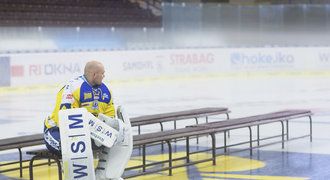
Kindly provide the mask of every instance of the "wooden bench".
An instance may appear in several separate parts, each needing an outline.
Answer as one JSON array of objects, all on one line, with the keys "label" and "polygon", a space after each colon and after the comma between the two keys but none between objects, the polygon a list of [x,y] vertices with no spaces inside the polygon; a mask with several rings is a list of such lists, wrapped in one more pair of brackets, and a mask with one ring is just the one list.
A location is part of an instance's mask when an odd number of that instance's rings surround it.
[{"label": "wooden bench", "polygon": [[[160,131],[164,131],[163,123],[166,122],[174,122],[174,129],[177,129],[176,121],[181,120],[194,119],[196,124],[199,124],[198,118],[202,118],[201,117],[205,118],[205,122],[208,123],[208,120],[209,116],[212,116],[224,114],[226,115],[226,120],[228,120],[230,111],[229,112],[228,108],[222,107],[208,107],[204,108],[195,109],[187,110],[174,112],[149,115],[141,116],[129,119],[131,120],[132,127],[138,127],[138,134],[141,134],[141,126],[155,124],[159,123],[160,125]],[[199,141],[198,136],[197,138],[197,144]],[[163,151],[163,143],[161,147]]]},{"label": "wooden bench", "polygon": [[[311,118],[312,112],[308,110],[286,110],[282,111],[252,116],[242,118],[230,119],[230,121],[220,121],[190,126],[183,128],[164,131],[160,132],[137,135],[133,137],[134,146],[142,146],[142,165],[135,166],[127,168],[126,170],[138,169],[142,168],[142,172],[135,174],[126,176],[126,178],[168,170],[170,175],[172,175],[172,169],[193,164],[209,161],[212,161],[214,166],[216,163],[216,158],[219,154],[215,153],[217,149],[224,148],[226,154],[226,149],[229,145],[226,144],[226,131],[242,128],[249,128],[249,140],[243,143],[250,143],[249,144],[250,155],[252,155],[252,149],[260,146],[258,141],[262,140],[259,137],[259,127],[258,130],[257,141],[252,139],[252,127],[258,127],[264,124],[279,122],[281,123],[282,148],[284,148],[284,136],[286,135],[288,140],[288,120],[305,117],[309,117],[310,129],[310,141],[312,141],[312,120]],[[146,149],[147,145],[158,144],[165,141],[168,146],[168,159],[160,162],[146,164]],[[190,152],[189,143],[190,136],[209,135],[212,140],[211,149],[200,151]],[[186,157],[183,157],[172,159],[172,150],[171,141],[178,138],[186,138]],[[211,151],[213,157],[192,162],[189,155],[206,151]],[[217,147],[216,142],[216,133],[224,133],[224,147]],[[146,167],[161,163],[169,163],[168,167],[146,171]],[[178,160],[186,160],[185,164],[173,166],[173,162]],[[287,122],[287,134],[284,130],[284,122]],[[256,141],[259,144],[254,148],[251,144]],[[40,151],[34,154],[43,153],[50,153],[45,149],[44,152]],[[238,143],[229,146],[241,145],[242,143]],[[34,168],[32,164],[30,168]],[[268,140],[269,138],[263,138]]]},{"label": "wooden bench", "polygon": [[[230,111],[226,108],[222,107],[206,107],[208,108],[203,108],[180,111],[168,113],[165,113],[150,115],[135,117],[131,118],[131,123],[133,127],[138,127],[138,134],[141,134],[141,126],[159,123],[161,127],[161,131],[165,130],[162,123],[167,122],[174,121],[174,129],[176,129],[176,121],[180,120],[191,119],[195,119],[197,125],[199,123],[198,118],[202,117],[206,117],[206,122],[208,122],[208,117],[216,115],[226,114],[228,120]],[[27,147],[39,145],[43,145],[44,143],[43,137],[43,133],[31,135],[26,136],[3,139],[0,140],[0,151],[6,150],[17,149],[19,150],[19,161],[9,163],[1,164],[0,166],[5,166],[10,164],[19,163],[20,165],[20,177],[22,177],[22,169],[28,167],[23,167],[22,164],[25,161],[22,161],[22,148]],[[13,169],[0,170],[0,173],[18,170],[18,168],[11,168]]]},{"label": "wooden bench", "polygon": [[[277,122],[281,123],[282,148],[284,148],[284,136],[286,135],[288,140],[289,131],[288,120],[304,117],[309,117],[310,134],[302,137],[310,136],[310,141],[312,141],[312,117],[311,119],[312,112],[308,110],[286,110],[277,112],[235,119],[231,119],[228,121],[221,121],[185,127],[181,129],[171,130],[155,133],[151,133],[134,136],[134,146],[142,146],[142,165],[128,168],[131,169],[142,168],[142,173],[126,176],[131,177],[158,172],[160,171],[169,170],[169,175],[172,175],[172,169],[175,168],[208,161],[212,161],[214,166],[216,163],[216,150],[220,148],[224,148],[225,153],[228,146],[226,143],[226,131],[242,128],[249,128],[249,139],[247,142],[249,145],[250,155],[252,155],[252,149],[254,148],[252,144],[254,141],[258,141],[257,147],[260,147],[259,141],[261,140],[259,134],[259,126],[266,124]],[[146,145],[156,143],[163,142],[164,140],[168,146],[168,160],[162,161],[161,163],[169,163],[168,167],[146,172],[146,167],[160,163],[161,162],[146,164]],[[212,142],[211,149],[207,149],[212,152],[212,158],[191,162],[189,156],[194,153],[199,153],[197,152],[190,152],[189,147],[189,136],[210,135]],[[177,138],[186,138],[186,157],[184,157],[173,159],[172,154],[171,140],[175,139]],[[224,133],[224,146],[217,148],[216,143],[216,133]],[[258,130],[257,140],[252,140],[252,127],[258,126],[257,132]],[[180,165],[172,166],[172,161],[186,159],[186,164]],[[287,122],[287,133],[285,134],[284,122]],[[243,143],[238,143],[230,146],[240,145]],[[269,139],[272,137],[264,138],[265,139]],[[198,152],[205,152],[205,150]]]},{"label": "wooden bench", "polygon": [[19,155],[19,161],[18,161],[7,163],[0,164],[0,166],[4,166],[12,164],[19,163],[19,168],[10,169],[2,170],[0,172],[1,173],[7,172],[20,169],[19,170],[20,172],[20,177],[24,176],[22,171],[23,167],[22,163],[26,161],[23,161],[22,158],[22,148],[40,145],[44,144],[43,135],[44,134],[36,134],[34,135],[30,135],[18,137],[11,138],[0,140],[0,151],[10,150],[14,149],[18,149]]}]

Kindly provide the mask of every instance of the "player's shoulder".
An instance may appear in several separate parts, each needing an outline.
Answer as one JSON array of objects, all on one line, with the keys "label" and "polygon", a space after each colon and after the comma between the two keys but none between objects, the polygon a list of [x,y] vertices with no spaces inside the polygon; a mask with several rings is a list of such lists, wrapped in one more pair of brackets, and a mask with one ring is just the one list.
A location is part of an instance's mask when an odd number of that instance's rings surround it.
[{"label": "player's shoulder", "polygon": [[104,92],[109,92],[110,94],[110,89],[108,85],[104,83],[103,82],[100,86],[101,90]]},{"label": "player's shoulder", "polygon": [[77,77],[76,77],[68,81],[70,82],[66,83],[68,84],[66,85],[71,87],[71,89],[76,89],[81,87],[81,86],[85,81],[83,77],[84,76],[79,76]]},{"label": "player's shoulder", "polygon": [[101,97],[101,99],[99,101],[103,102],[108,103],[111,101],[112,97],[111,91],[110,90],[106,84],[102,83],[99,88],[101,89],[101,94],[102,92]]}]

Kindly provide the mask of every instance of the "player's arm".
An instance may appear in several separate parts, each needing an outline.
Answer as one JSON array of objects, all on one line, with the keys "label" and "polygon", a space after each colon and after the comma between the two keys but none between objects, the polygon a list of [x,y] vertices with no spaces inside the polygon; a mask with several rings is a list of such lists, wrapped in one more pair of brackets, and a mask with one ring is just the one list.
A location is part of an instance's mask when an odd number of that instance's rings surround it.
[{"label": "player's arm", "polygon": [[107,115],[106,116],[114,118],[115,116],[115,108],[112,97],[111,98],[110,102],[105,105],[103,114]]},{"label": "player's arm", "polygon": [[107,87],[104,91],[104,94],[102,95],[103,103],[102,101],[101,106],[100,113],[101,113],[109,117],[114,118],[116,113],[114,104],[113,99],[113,97],[111,92]]},{"label": "player's arm", "polygon": [[60,91],[57,93],[56,100],[56,104],[52,113],[45,121],[45,125],[48,129],[55,126],[58,126],[58,121],[59,117],[58,116],[58,112],[62,109],[66,109],[75,108],[77,102],[73,96],[72,85],[71,81],[70,83],[62,87]]},{"label": "player's arm", "polygon": [[63,91],[61,99],[60,110],[65,109],[77,108],[81,105],[79,103],[80,93],[80,89],[73,86],[73,84],[67,84],[63,89]]}]

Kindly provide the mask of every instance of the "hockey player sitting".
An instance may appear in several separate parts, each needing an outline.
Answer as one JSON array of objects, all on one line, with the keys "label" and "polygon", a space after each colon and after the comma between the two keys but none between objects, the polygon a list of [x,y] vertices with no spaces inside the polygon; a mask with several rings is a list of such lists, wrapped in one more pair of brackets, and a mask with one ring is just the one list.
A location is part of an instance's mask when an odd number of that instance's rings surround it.
[{"label": "hockey player sitting", "polygon": [[57,94],[56,105],[52,113],[44,122],[44,139],[48,150],[60,156],[61,152],[59,122],[58,112],[63,109],[80,108],[86,108],[88,112],[118,131],[118,136],[115,137],[115,143],[110,147],[106,147],[99,143],[96,143],[92,140],[93,149],[97,147],[102,147],[102,152],[99,156],[99,163],[96,169],[96,179],[120,179],[123,172],[132,152],[132,139],[131,128],[129,120],[120,108],[118,108],[117,113],[119,119],[115,119],[116,113],[111,92],[107,86],[103,82],[105,70],[103,64],[97,61],[90,61],[85,66],[84,71],[84,75],[75,78],[71,80],[64,86],[61,89]]}]

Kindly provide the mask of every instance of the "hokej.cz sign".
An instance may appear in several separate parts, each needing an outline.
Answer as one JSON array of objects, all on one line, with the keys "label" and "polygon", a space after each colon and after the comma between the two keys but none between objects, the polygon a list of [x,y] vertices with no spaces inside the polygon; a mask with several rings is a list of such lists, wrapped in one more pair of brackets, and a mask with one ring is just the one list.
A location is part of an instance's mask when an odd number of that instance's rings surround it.
[{"label": "hokej.cz sign", "polygon": [[87,110],[83,108],[78,108],[74,109],[60,110],[59,115],[60,119],[59,120],[61,141],[62,156],[63,164],[64,178],[67,180],[77,179],[82,180],[95,180],[95,175],[93,161],[93,156],[91,144],[91,140],[90,131],[88,123],[87,119]]}]

